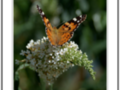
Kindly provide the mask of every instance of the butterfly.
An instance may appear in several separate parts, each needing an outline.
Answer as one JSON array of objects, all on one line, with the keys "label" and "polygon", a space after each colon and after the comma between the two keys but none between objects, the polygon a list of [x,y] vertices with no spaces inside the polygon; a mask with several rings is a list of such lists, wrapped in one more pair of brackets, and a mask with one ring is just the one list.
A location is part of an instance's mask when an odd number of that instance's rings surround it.
[{"label": "butterfly", "polygon": [[69,41],[72,37],[74,33],[74,32],[83,21],[85,21],[85,20],[87,16],[88,15],[81,15],[76,17],[60,26],[59,28],[53,27],[52,26],[48,19],[47,19],[45,14],[39,6],[37,4],[37,8],[40,15],[41,16],[44,23],[46,27],[46,33],[50,42],[53,46],[60,46]]}]

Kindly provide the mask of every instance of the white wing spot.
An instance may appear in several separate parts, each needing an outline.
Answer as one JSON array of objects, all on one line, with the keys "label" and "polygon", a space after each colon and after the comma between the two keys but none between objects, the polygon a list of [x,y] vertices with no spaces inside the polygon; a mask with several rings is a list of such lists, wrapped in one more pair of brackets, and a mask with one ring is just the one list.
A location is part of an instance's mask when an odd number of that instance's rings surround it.
[{"label": "white wing spot", "polygon": [[75,18],[72,19],[75,21],[77,21],[77,19]]},{"label": "white wing spot", "polygon": [[77,22],[79,23],[81,21],[78,20]]},{"label": "white wing spot", "polygon": [[43,15],[44,15],[44,12],[40,13]]},{"label": "white wing spot", "polygon": [[83,17],[81,15],[78,17]]}]

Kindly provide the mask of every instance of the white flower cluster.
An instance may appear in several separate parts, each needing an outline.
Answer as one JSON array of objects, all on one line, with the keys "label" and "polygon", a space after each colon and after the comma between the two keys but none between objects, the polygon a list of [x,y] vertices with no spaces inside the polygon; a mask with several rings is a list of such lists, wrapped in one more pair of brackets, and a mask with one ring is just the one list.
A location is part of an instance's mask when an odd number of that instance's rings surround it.
[{"label": "white flower cluster", "polygon": [[[59,75],[60,75],[69,68],[75,66],[73,65],[77,65],[82,66],[87,65],[83,63],[87,60],[87,56],[85,53],[84,57],[81,50],[78,50],[78,45],[71,41],[69,44],[68,42],[61,46],[52,46],[49,41],[48,38],[44,37],[40,40],[37,40],[35,43],[32,39],[26,47],[28,49],[25,51],[22,50],[20,54],[21,55],[26,56],[26,63],[30,63],[29,64],[33,69],[34,67],[34,70],[38,72],[38,76],[39,74],[40,78],[42,78],[47,81],[48,84],[52,84]],[[16,63],[18,64],[18,62],[16,59]],[[85,61],[83,61],[84,59]]]}]

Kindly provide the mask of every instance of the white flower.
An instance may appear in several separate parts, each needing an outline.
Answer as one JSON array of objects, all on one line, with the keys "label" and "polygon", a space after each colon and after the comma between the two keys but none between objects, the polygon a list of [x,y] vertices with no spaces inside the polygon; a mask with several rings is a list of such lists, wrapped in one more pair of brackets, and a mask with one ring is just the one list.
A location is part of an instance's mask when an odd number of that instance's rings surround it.
[{"label": "white flower", "polygon": [[52,53],[48,54],[51,56],[52,56]]},{"label": "white flower", "polygon": [[24,56],[26,52],[22,50],[21,51],[20,55]]},{"label": "white flower", "polygon": [[71,65],[74,66],[74,64]]},{"label": "white flower", "polygon": [[31,40],[30,43],[34,43],[34,40]]},{"label": "white flower", "polygon": [[15,65],[16,63],[17,65],[21,62],[20,61],[16,59],[15,61]]},{"label": "white flower", "polygon": [[36,51],[32,51],[32,55],[34,56],[37,55]]},{"label": "white flower", "polygon": [[44,52],[42,53],[40,53],[38,57],[40,57],[42,59],[44,56],[45,55]]},{"label": "white flower", "polygon": [[69,61],[66,62],[69,63]]},{"label": "white flower", "polygon": [[30,51],[28,50],[25,52],[28,54],[30,54]]},{"label": "white flower", "polygon": [[47,51],[49,53],[53,52],[52,51],[52,48],[48,48]]},{"label": "white flower", "polygon": [[32,54],[28,54],[26,58],[29,60],[32,59]]},{"label": "white flower", "polygon": [[32,39],[30,42],[26,47],[28,49],[32,47],[34,45],[34,41]]},{"label": "white flower", "polygon": [[43,60],[38,60],[38,65],[39,65],[43,64],[40,62]]},{"label": "white flower", "polygon": [[50,63],[51,63],[51,60],[47,61]]},{"label": "white flower", "polygon": [[[45,80],[50,84],[52,84],[55,80],[55,78],[59,77],[61,74],[71,67],[75,66],[75,65],[87,67],[86,65],[90,65],[92,63],[87,64],[89,63],[86,62],[91,62],[87,59],[87,55],[86,54],[82,54],[82,51],[80,50],[78,50],[78,45],[73,42],[68,43],[68,42],[64,44],[61,46],[52,46],[49,42],[48,38],[44,37],[40,40],[38,40],[35,42],[32,40],[30,41],[26,47],[26,48],[30,50],[23,51],[22,49],[20,55],[22,55],[26,56],[26,63],[27,63],[32,67],[33,67],[35,71],[37,71],[39,76]],[[16,64],[19,63],[18,59],[17,61],[16,59]],[[91,68],[89,70],[90,72]],[[91,67],[92,66],[88,66],[90,67]],[[93,73],[93,71],[91,72]],[[93,75],[95,74],[91,74]],[[31,63],[28,63],[29,62]]]},{"label": "white flower", "polygon": [[36,58],[34,58],[30,60],[31,65],[33,65],[34,66],[36,62],[35,59]]}]

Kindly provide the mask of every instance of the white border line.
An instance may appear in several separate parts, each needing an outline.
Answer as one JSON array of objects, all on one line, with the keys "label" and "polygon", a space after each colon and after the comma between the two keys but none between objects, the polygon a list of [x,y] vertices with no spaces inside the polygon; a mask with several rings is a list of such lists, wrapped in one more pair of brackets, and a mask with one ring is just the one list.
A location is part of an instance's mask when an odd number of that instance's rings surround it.
[{"label": "white border line", "polygon": [[108,56],[107,61],[107,89],[110,90],[117,90],[117,0],[108,0],[107,5],[107,9],[108,7],[107,12],[108,10],[107,15],[107,58]]},{"label": "white border line", "polygon": [[117,42],[118,46],[117,49],[118,47],[117,51],[118,50],[117,54],[118,56],[117,55],[118,61],[117,66],[118,64],[117,68],[118,66],[117,71],[117,79],[118,77],[117,81],[118,79],[117,83],[118,87],[117,85],[118,90],[119,90],[120,84],[119,83],[120,79],[119,81],[120,78],[119,77],[120,73],[119,75],[120,70],[119,72],[120,69],[119,68],[120,63],[119,58],[120,57],[119,50],[120,52],[119,48],[120,50],[119,45],[120,45],[119,42],[120,39],[119,38],[120,33],[119,28],[120,24],[119,23],[120,19],[119,21],[120,18],[119,17],[120,14],[119,13],[120,8],[119,7],[120,3],[119,0],[118,0],[117,5],[118,5],[117,8],[117,16],[118,20],[117,18],[118,22],[117,23],[118,27],[117,25],[118,31],[117,36],[118,34],[117,38],[118,37],[117,41],[118,43]]},{"label": "white border line", "polygon": [[[119,67],[118,71],[119,75],[118,73],[118,88],[120,88],[120,75],[119,77],[120,73],[120,60],[119,62],[120,58],[120,46],[117,47],[119,47],[118,56],[118,62],[119,64],[118,69]],[[119,18],[118,25],[118,29],[119,37],[118,35],[119,40],[118,38],[119,41],[118,42],[119,44],[117,45],[120,45],[120,30],[119,32],[120,28],[120,15],[119,17],[120,13],[120,10],[119,12],[120,8],[120,1],[118,0],[118,9],[119,7],[118,11],[119,15],[118,13]]]},{"label": "white border line", "polygon": [[[1,79],[2,75],[3,74],[0,74],[0,89],[2,89],[2,77]],[[0,46],[0,57],[2,60],[2,47],[1,49],[2,45],[1,43]],[[0,15],[0,24],[1,22],[0,27],[2,30],[2,17],[1,19],[2,15],[1,13]],[[1,64],[0,69],[0,73],[3,73],[2,72],[2,63],[1,65],[2,61],[0,59],[0,66]],[[0,38],[0,42],[2,42],[2,31],[0,31],[0,36],[1,34]],[[1,12],[3,11],[1,9],[2,5],[2,1],[0,1],[0,6],[1,4],[0,11]]]},{"label": "white border line", "polygon": [[13,1],[11,0],[3,0],[3,90],[13,90]]}]

